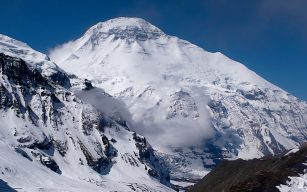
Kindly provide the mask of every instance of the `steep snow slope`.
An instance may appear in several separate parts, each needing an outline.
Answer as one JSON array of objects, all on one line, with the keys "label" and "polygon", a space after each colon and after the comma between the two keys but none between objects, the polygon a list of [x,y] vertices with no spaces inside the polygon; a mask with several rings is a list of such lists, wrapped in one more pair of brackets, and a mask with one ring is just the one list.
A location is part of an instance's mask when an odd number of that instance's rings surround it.
[{"label": "steep snow slope", "polygon": [[[0,152],[0,180],[6,182],[8,186],[24,191],[130,191],[172,191],[169,187],[169,175],[167,169],[161,166],[152,149],[145,138],[127,129],[122,119],[115,119],[100,108],[95,108],[79,99],[75,94],[68,89],[76,90],[81,95],[91,90],[99,90],[93,87],[86,81],[79,80],[79,87],[75,87],[70,81],[67,74],[60,69],[44,55],[33,50],[22,43],[2,35],[0,39]],[[101,97],[111,97],[102,92]]]},{"label": "steep snow slope", "polygon": [[222,158],[248,158],[259,157],[265,154],[274,154],[293,147],[305,141],[307,132],[307,105],[293,96],[268,82],[241,64],[232,60],[220,53],[210,53],[188,42],[166,34],[156,27],[142,19],[134,18],[116,18],[93,26],[80,38],[55,48],[49,56],[64,69],[81,77],[89,79],[94,84],[125,103],[132,115],[131,127],[146,136],[163,157],[172,169],[172,177],[176,179],[197,178],[204,175],[209,168]]}]

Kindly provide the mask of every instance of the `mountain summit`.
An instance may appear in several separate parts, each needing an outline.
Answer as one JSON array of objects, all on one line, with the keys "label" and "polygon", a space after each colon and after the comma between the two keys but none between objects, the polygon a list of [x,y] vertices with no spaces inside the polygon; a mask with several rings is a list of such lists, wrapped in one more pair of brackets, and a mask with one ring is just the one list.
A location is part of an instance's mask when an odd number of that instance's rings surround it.
[{"label": "mountain summit", "polygon": [[96,32],[112,33],[116,31],[120,31],[127,32],[130,30],[142,31],[147,34],[154,33],[158,33],[163,34],[163,32],[159,29],[153,25],[143,19],[139,18],[120,17],[118,18],[112,19],[105,22],[101,22],[95,25],[88,30],[87,33],[91,33],[92,31],[93,35]]},{"label": "mountain summit", "polygon": [[275,154],[299,145],[306,140],[307,132],[307,104],[262,78],[239,62],[234,61],[220,53],[210,53],[197,46],[173,36],[167,35],[157,28],[142,19],[130,18],[119,18],[100,23],[91,28],[80,38],[58,47],[49,56],[60,65],[63,69],[80,77],[90,79],[94,85],[103,89],[111,95],[125,103],[131,115],[124,119],[131,119],[128,123],[136,132],[141,133],[147,137],[159,155],[171,169],[172,178],[178,180],[190,180],[200,178],[213,166],[222,159],[244,158],[245,159],[259,157],[270,154]]},{"label": "mountain summit", "polygon": [[144,20],[139,18],[135,18],[119,17],[121,18],[112,19],[105,22],[101,22],[95,25],[88,30],[85,34],[82,39],[82,43],[91,43],[95,46],[95,43],[99,44],[99,41],[107,38],[111,36],[114,40],[119,39],[125,39],[131,42],[136,40],[140,41],[144,41],[150,39],[156,39],[165,34],[161,30]]}]

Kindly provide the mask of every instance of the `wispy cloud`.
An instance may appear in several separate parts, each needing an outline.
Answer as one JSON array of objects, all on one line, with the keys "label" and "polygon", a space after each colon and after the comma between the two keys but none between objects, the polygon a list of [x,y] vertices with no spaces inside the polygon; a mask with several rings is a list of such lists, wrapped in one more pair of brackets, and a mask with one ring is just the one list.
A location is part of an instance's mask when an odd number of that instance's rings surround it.
[{"label": "wispy cloud", "polygon": [[72,41],[70,41],[68,42],[50,49],[48,53],[48,55],[51,59],[52,60],[56,63],[60,63],[62,60],[67,58],[68,56],[69,58],[69,54],[73,52],[73,49],[77,48],[75,47],[75,43]]}]

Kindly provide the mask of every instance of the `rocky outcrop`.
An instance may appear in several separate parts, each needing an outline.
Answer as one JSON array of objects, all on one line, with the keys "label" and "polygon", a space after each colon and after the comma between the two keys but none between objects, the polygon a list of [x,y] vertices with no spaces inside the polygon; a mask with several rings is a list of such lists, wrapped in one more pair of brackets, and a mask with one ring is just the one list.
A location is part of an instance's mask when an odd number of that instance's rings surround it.
[{"label": "rocky outcrop", "polygon": [[169,169],[155,156],[153,148],[152,148],[144,137],[139,135],[135,133],[133,133],[133,138],[135,142],[135,144],[139,151],[139,157],[141,161],[145,164],[145,168],[150,176],[157,178],[161,182],[167,184],[169,184],[170,180]]},{"label": "rocky outcrop", "polygon": [[307,168],[306,161],[307,163],[307,147],[303,146],[301,149],[294,153],[292,153],[282,156],[270,156],[260,159],[244,160],[240,159],[232,161],[224,161],[220,164],[188,191],[193,192],[218,192],[222,191],[227,192],[235,192],[246,191],[255,192],[259,191],[266,192],[277,192],[280,190],[276,187],[281,184],[286,184],[290,177],[297,176]]}]

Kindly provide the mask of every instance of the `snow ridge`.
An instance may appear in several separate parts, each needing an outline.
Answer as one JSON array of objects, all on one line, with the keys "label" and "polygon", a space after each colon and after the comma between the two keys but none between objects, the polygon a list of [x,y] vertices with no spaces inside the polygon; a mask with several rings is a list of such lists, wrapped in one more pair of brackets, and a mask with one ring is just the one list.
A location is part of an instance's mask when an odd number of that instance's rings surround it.
[{"label": "snow ridge", "polygon": [[87,31],[87,33],[96,32],[94,31],[106,32],[113,31],[111,30],[118,29],[123,30],[123,31],[130,28],[137,28],[147,33],[151,33],[156,32],[154,33],[159,33],[163,34],[163,32],[158,28],[148,22],[143,19],[139,18],[119,17],[120,18],[111,19],[105,22],[100,22],[92,27]]},{"label": "snow ridge", "polygon": [[[42,75],[46,77],[52,81],[61,85],[68,88],[70,86],[68,78],[66,73],[53,62],[46,55],[34,50],[25,43],[22,42],[1,34],[0,35],[0,52],[10,56],[20,58],[26,62],[29,68],[33,69],[37,69],[38,71],[42,73]],[[61,80],[62,82],[59,81]]]}]

